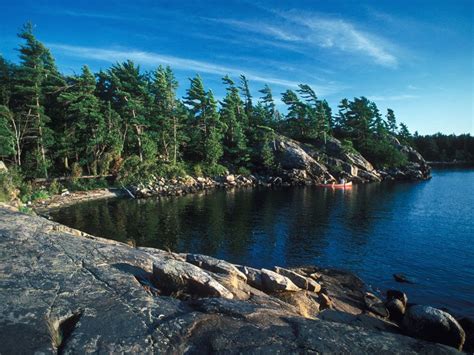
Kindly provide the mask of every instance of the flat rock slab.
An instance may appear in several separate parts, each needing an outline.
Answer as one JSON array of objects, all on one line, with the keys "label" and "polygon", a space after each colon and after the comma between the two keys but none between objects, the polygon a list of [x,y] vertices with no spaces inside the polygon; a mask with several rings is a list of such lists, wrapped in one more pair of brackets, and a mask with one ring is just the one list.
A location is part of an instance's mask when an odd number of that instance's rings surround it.
[{"label": "flat rock slab", "polygon": [[301,289],[293,283],[290,279],[273,271],[265,269],[262,269],[261,272],[262,283],[264,288],[269,292],[288,291],[298,291]]},{"label": "flat rock slab", "polygon": [[240,271],[246,276],[248,284],[258,289],[259,290],[263,290],[262,274],[261,270],[260,270],[250,267],[238,265],[237,267],[239,271]]},{"label": "flat rock slab", "polygon": [[312,292],[318,292],[321,290],[321,286],[314,280],[310,278],[301,275],[291,270],[276,266],[274,268],[275,272],[288,278],[297,286],[302,289],[308,290]]},{"label": "flat rock slab", "polygon": [[[98,353],[265,353],[347,352],[356,353],[432,353],[443,354],[456,353],[456,349],[396,334],[328,321],[304,319],[281,301],[269,296],[255,296],[246,301],[212,297],[185,301],[152,292],[153,278],[152,265],[160,262],[179,261],[162,253],[151,253],[104,239],[78,235],[56,228],[57,224],[42,218],[11,211],[0,207],[0,354],[40,353],[55,354],[59,351],[64,354],[89,352]],[[52,343],[52,336],[59,329],[64,336],[60,344]]]}]

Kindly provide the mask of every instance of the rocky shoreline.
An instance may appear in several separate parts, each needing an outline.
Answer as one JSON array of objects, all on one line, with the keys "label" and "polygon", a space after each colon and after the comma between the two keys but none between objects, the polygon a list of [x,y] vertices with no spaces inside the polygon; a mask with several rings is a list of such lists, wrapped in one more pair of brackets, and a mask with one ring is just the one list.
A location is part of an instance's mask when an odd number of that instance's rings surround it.
[{"label": "rocky shoreline", "polygon": [[165,196],[179,196],[194,193],[211,191],[217,188],[228,189],[247,187],[274,187],[309,186],[334,181],[343,178],[356,184],[386,181],[410,181],[425,180],[431,178],[431,168],[419,153],[411,147],[400,144],[397,139],[393,138],[393,145],[408,158],[405,167],[377,170],[360,153],[353,151],[346,151],[339,140],[329,137],[326,142],[310,145],[305,144],[277,134],[274,141],[274,152],[276,160],[280,168],[278,172],[273,175],[263,175],[255,174],[246,176],[228,173],[222,176],[207,177],[197,176],[187,176],[168,179],[156,176],[149,179],[149,181],[126,187],[74,192],[70,193],[66,191],[60,195],[46,199],[34,201],[31,207],[41,213],[51,210],[83,201],[121,196],[129,196],[133,198],[141,198]]},{"label": "rocky shoreline", "polygon": [[458,350],[472,351],[472,324],[465,320],[457,321],[446,312],[422,305],[412,305],[405,294],[395,290],[387,290],[384,298],[370,293],[362,281],[351,273],[311,266],[287,269],[276,266],[270,270],[237,265],[203,255],[174,253],[150,248],[136,248],[117,242],[91,236],[40,217],[20,213],[2,206],[0,210],[0,283],[0,352],[5,353],[145,352],[150,353],[206,353],[210,352],[241,353],[309,352],[392,353],[454,353]]}]

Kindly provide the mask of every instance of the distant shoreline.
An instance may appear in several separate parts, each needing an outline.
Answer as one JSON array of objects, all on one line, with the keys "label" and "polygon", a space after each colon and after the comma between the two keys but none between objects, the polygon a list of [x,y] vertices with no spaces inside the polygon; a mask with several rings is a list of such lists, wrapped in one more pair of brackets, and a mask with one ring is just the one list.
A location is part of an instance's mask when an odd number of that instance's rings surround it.
[{"label": "distant shoreline", "polygon": [[474,167],[474,162],[470,161],[427,161],[427,164],[434,167],[451,166],[459,166]]}]

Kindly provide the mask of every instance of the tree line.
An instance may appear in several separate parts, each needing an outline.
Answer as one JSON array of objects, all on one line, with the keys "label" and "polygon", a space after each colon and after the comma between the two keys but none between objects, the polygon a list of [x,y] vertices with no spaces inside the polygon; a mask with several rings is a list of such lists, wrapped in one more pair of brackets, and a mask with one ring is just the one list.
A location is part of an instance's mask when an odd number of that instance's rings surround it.
[{"label": "tree line", "polygon": [[474,163],[474,138],[469,134],[453,135],[455,134],[447,135],[440,133],[432,135],[419,135],[416,131],[413,137],[413,144],[423,157],[429,161],[444,162],[461,162]]},{"label": "tree line", "polygon": [[271,143],[276,132],[307,143],[322,142],[330,136],[340,138],[347,149],[356,149],[378,167],[400,165],[404,163],[404,158],[393,145],[393,136],[410,145],[413,138],[405,124],[397,124],[394,112],[389,108],[384,116],[374,103],[366,98],[343,99],[334,115],[326,100],[320,99],[309,85],[301,84],[297,90],[286,90],[280,99],[287,107],[286,115],[278,111],[271,88],[267,85],[260,89],[258,99],[252,96],[247,78],[242,74],[237,81],[227,76],[221,79],[225,89],[225,97],[219,103],[198,74],[191,79],[184,98],[177,97],[178,83],[171,68],[161,66],[151,71],[145,71],[129,60],[93,74],[87,66],[83,67],[80,74],[67,76],[59,72],[52,54],[34,35],[32,25],[27,23],[20,31],[19,61],[16,65],[0,56],[0,159],[18,168],[26,178],[92,175],[114,175],[144,177],[152,173],[162,175],[178,175],[186,173],[216,175],[228,170],[243,173],[254,171],[273,171],[277,169]]}]

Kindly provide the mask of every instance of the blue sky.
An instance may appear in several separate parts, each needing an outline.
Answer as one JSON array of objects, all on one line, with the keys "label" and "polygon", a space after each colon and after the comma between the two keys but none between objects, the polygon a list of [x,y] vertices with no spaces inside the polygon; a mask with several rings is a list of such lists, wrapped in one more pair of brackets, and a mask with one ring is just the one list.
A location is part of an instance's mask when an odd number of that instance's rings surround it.
[{"label": "blue sky", "polygon": [[267,82],[276,96],[288,88],[294,89],[299,82],[312,85],[320,98],[326,98],[336,111],[338,102],[344,97],[365,96],[375,101],[383,112],[389,107],[395,110],[398,120],[406,123],[411,130],[426,134],[438,132],[451,133],[473,133],[474,119],[473,108],[474,54],[473,41],[474,0],[366,0],[258,1],[80,1],[12,1],[0,0],[0,54],[16,62],[18,42],[16,35],[23,22],[32,21],[36,26],[36,36],[51,49],[60,69],[67,74],[78,73],[82,64],[88,64],[94,71],[116,62],[130,58],[147,70],[162,64],[170,64],[180,82],[179,94],[183,95],[188,85],[188,78],[199,72],[207,85],[220,98],[224,94],[220,78],[226,74],[236,78],[241,72],[249,78],[254,96],[258,96],[258,90]]}]

